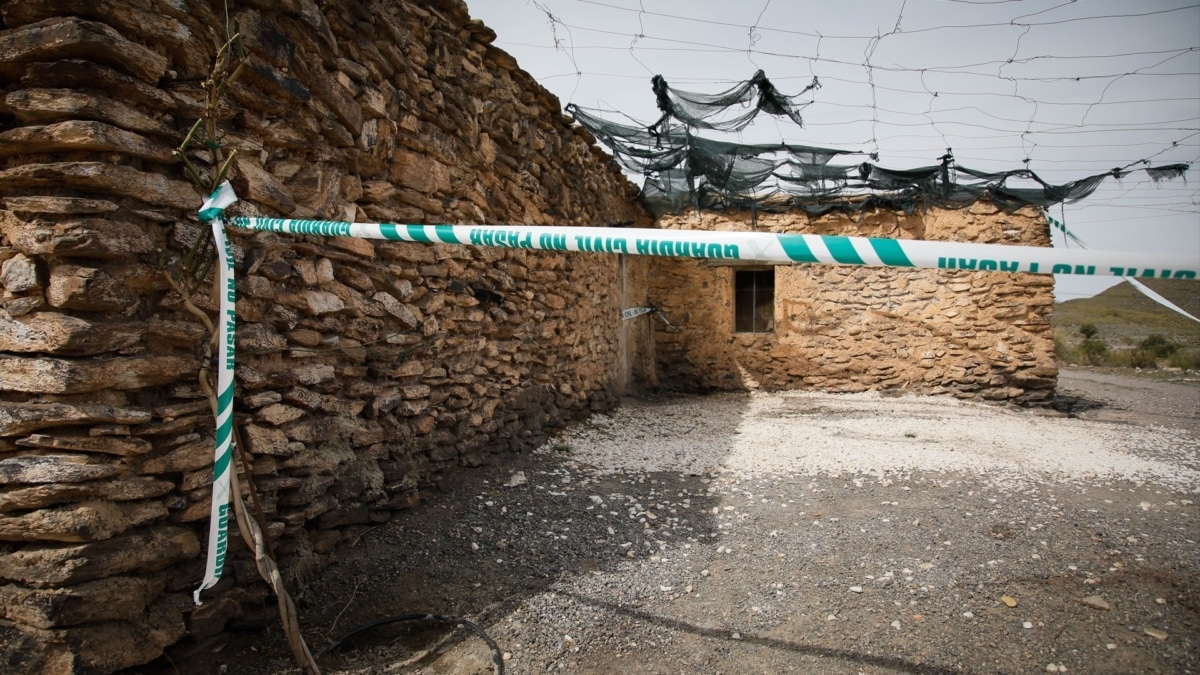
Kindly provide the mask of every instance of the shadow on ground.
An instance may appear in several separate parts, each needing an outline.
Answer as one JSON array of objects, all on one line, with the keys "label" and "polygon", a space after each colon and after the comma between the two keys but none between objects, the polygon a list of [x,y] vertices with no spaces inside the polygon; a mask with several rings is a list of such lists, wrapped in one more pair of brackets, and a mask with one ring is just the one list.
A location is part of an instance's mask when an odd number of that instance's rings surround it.
[{"label": "shadow on ground", "polygon": [[[896,478],[846,475],[739,477],[724,473],[595,473],[580,465],[566,442],[555,452],[494,457],[492,465],[460,471],[427,492],[419,506],[363,534],[297,595],[306,638],[314,650],[363,624],[399,614],[423,612],[464,616],[485,626],[509,656],[509,673],[988,673],[1069,672],[1186,672],[1200,667],[1200,558],[1193,538],[1200,529],[1200,510],[1190,498],[1145,484],[1037,482],[999,487],[978,475],[927,473]],[[489,651],[473,633],[441,624],[387,625],[349,641],[319,662],[327,673],[406,673],[481,674],[491,672]],[[231,633],[208,645],[181,645],[145,673],[295,673],[291,656],[276,624],[255,632]],[[732,452],[740,424],[693,439],[695,424],[671,412],[668,401],[639,403],[660,422],[627,449],[635,456],[670,436]],[[1108,610],[1083,602],[1100,595]]]}]

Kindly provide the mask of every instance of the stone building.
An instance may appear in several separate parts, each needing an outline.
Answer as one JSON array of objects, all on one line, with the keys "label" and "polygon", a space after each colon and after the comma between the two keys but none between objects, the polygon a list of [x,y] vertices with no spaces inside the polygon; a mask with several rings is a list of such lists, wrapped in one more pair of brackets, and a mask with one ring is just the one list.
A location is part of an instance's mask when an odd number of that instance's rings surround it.
[{"label": "stone building", "polygon": [[[654,324],[657,376],[661,385],[685,390],[810,388],[842,392],[890,389],[989,400],[1044,402],[1052,396],[1057,376],[1049,317],[1053,304],[1051,276],[1006,273],[798,265],[763,266],[715,261],[656,259],[651,264],[650,303],[663,310],[669,324]],[[1050,246],[1047,221],[1032,207],[1008,215],[984,201],[960,211],[932,210],[910,214],[878,210],[859,219],[836,213],[809,220],[804,214],[760,214],[753,225],[750,214],[711,213],[664,216],[657,222],[664,228],[827,234]]]},{"label": "stone building", "polygon": [[[202,578],[212,479],[213,417],[199,378],[206,369],[214,302],[206,284],[186,289],[178,281],[204,231],[195,218],[202,194],[175,153],[197,120],[210,113],[220,132],[191,145],[183,154],[206,177],[228,153],[241,214],[366,221],[652,226],[633,187],[553,97],[492,43],[494,32],[471,18],[462,0],[241,0],[207,0],[16,1],[0,3],[0,581],[0,671],[19,673],[109,672],[147,662],[181,639],[199,640],[272,621],[273,605],[239,538],[232,536],[225,577],[197,608],[189,597]],[[245,440],[235,464],[256,501],[286,580],[294,585],[321,568],[338,545],[418,502],[421,490],[440,475],[536,446],[562,425],[612,407],[634,387],[812,386],[845,390],[896,387],[996,398],[1037,398],[1054,382],[1044,321],[1050,292],[1043,280],[947,272],[777,268],[771,333],[738,332],[733,323],[738,270],[685,261],[417,244],[231,231],[238,278],[236,420]],[[1028,216],[992,217],[982,205],[964,215],[874,216],[861,223],[764,217],[760,226],[787,230],[1046,243]],[[247,65],[206,114],[206,86],[220,44],[235,25],[243,37]],[[672,325],[654,328],[649,317],[621,322],[622,307],[661,306]],[[661,227],[723,227],[706,214],[699,222],[663,219]]]}]

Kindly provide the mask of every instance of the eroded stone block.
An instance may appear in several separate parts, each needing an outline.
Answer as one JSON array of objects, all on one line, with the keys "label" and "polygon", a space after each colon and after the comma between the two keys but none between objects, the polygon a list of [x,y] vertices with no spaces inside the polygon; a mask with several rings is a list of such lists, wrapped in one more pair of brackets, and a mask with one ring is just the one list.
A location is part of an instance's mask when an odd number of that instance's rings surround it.
[{"label": "eroded stone block", "polygon": [[167,494],[175,488],[175,484],[167,481],[134,478],[130,479],[100,480],[78,483],[53,483],[11,488],[0,493],[0,512],[34,509],[65,503],[93,500],[128,501],[151,499]]},{"label": "eroded stone block", "polygon": [[0,286],[12,293],[22,293],[34,290],[39,290],[43,287],[40,282],[35,261],[18,252],[14,257],[4,261],[0,268]]},{"label": "eroded stone block", "polygon": [[58,426],[73,426],[91,424],[143,424],[153,419],[149,410],[126,408],[103,405],[74,405],[58,403],[5,403],[0,409],[0,436],[17,436],[41,429]]},{"label": "eroded stone block", "polygon": [[116,503],[101,501],[93,501],[66,507],[36,510],[19,516],[0,515],[0,540],[23,542],[39,541],[82,542],[105,540],[132,528],[147,524],[166,517],[167,509],[158,501]]},{"label": "eroded stone block", "polygon": [[[134,133],[97,121],[71,120],[43,126],[25,126],[0,133],[0,156],[37,152],[41,153],[85,151],[100,152],[117,152],[142,159],[163,163],[172,161],[170,149]],[[44,213],[100,213],[117,209],[115,205],[110,209],[76,210],[48,210],[40,209],[31,212]],[[14,207],[9,199],[10,208],[16,211],[23,210]]]},{"label": "eroded stone block", "polygon": [[79,356],[92,355],[129,348],[139,342],[145,330],[142,326],[132,323],[107,323],[91,321],[54,312],[43,312],[28,314],[15,318],[0,309],[0,351],[23,353],[40,353]]},{"label": "eroded stone block", "polygon": [[85,456],[71,455],[29,455],[8,458],[0,461],[0,485],[51,483],[76,483],[112,477],[121,471],[117,466],[110,464],[100,464]]},{"label": "eroded stone block", "polygon": [[26,124],[44,124],[83,119],[108,123],[131,132],[156,134],[162,136],[173,135],[173,130],[147,115],[123,103],[101,95],[65,89],[22,89],[7,94],[3,100],[19,122]]},{"label": "eroded stone block", "polygon": [[199,363],[195,358],[167,356],[159,357],[73,360],[11,356],[0,356],[0,391],[58,394],[78,394],[110,389],[127,390],[170,383],[199,371]]},{"label": "eroded stone block", "polygon": [[140,45],[126,39],[107,25],[74,17],[49,19],[18,28],[0,36],[0,62],[13,63],[41,62],[76,58],[94,61],[120,68],[152,84],[161,78],[167,68],[167,59]]},{"label": "eroded stone block", "polygon": [[78,435],[56,435],[34,434],[30,436],[16,441],[17,445],[29,447],[99,453],[123,456],[143,454],[152,451],[152,445],[143,439],[133,437]]},{"label": "eroded stone block", "polygon": [[103,541],[64,546],[58,545],[28,545],[12,553],[0,555],[0,577],[20,582],[36,588],[44,588],[71,585],[106,577],[134,572],[156,572],[200,554],[200,543],[191,529],[171,526],[162,526],[152,530],[116,537]]}]

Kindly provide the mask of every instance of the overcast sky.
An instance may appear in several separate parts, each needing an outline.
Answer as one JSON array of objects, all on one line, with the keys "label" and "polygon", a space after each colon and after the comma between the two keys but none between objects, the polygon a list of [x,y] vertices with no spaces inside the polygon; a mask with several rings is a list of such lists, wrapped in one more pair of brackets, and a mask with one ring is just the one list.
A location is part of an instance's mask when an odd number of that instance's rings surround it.
[{"label": "overcast sky", "polygon": [[[614,111],[605,115],[616,121],[652,123],[659,115],[650,86],[650,76],[661,73],[674,88],[717,94],[762,69],[783,94],[799,93],[816,76],[821,85],[804,111],[804,128],[764,115],[733,140],[792,143],[879,153],[879,165],[900,170],[935,164],[949,147],[960,165],[987,171],[1019,169],[1023,162],[1049,182],[1064,183],[1148,158],[1150,167],[1191,161],[1186,179],[1154,185],[1140,169],[1120,181],[1109,179],[1089,198],[1051,211],[1093,249],[1200,253],[1200,5],[1195,2],[1100,0],[852,0],[839,3],[755,0],[467,0],[472,14],[497,31],[496,45],[515,56],[522,67],[564,102]],[[1059,300],[1091,295],[1116,282],[1110,278],[1058,278]]]}]

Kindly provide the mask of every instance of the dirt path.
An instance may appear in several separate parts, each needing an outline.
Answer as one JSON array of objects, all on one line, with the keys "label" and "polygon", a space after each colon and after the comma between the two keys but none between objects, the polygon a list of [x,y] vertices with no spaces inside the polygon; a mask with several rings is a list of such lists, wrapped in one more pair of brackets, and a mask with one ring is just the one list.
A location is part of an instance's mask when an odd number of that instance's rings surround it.
[{"label": "dirt path", "polygon": [[1060,394],[1080,396],[1103,405],[1088,412],[1081,413],[1084,418],[1129,422],[1135,424],[1157,424],[1200,432],[1200,379],[1193,375],[1189,378],[1178,377],[1176,381],[1165,381],[1156,377],[1133,377],[1129,375],[1083,368],[1065,368],[1060,373],[1058,390]]},{"label": "dirt path", "polygon": [[[542,451],[469,472],[390,524],[368,532],[300,595],[301,617],[313,648],[359,625],[395,614],[429,612],[463,615],[483,624],[505,655],[507,673],[1180,673],[1200,671],[1200,547],[1198,386],[1084,371],[1065,371],[1059,382],[1073,416],[962,404],[945,398],[766,394],[638,401],[572,431]],[[474,634],[425,622],[380,627],[320,660],[327,673],[492,673],[487,647]],[[201,648],[182,646],[174,655],[179,672],[290,673],[290,658],[277,628],[272,627]]]}]

